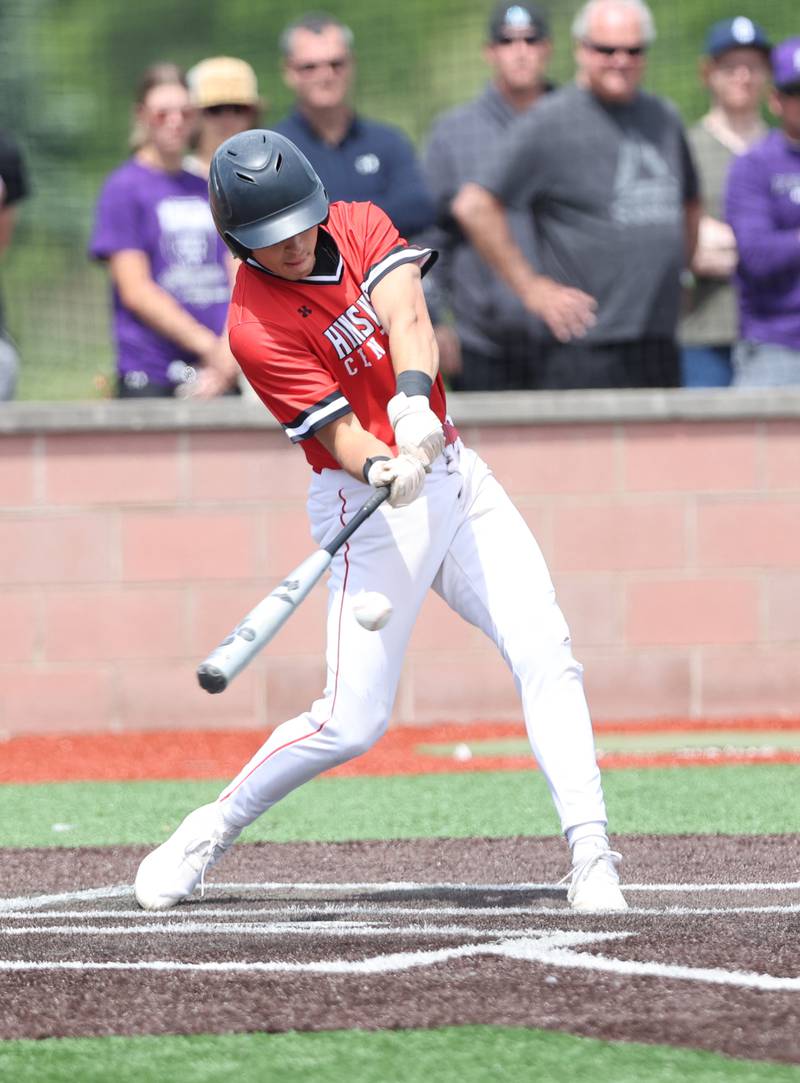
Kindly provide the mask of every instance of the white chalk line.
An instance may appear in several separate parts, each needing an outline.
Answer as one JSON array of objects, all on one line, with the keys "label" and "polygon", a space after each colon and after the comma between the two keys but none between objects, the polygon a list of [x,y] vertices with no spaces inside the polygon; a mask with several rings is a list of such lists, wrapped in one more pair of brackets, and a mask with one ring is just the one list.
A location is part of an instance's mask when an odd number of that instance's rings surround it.
[{"label": "white chalk line", "polygon": [[[345,893],[374,891],[402,893],[448,891],[507,894],[527,891],[551,893],[555,899],[565,897],[566,889],[550,883],[527,882],[498,884],[474,884],[454,882],[333,882],[232,882],[214,881],[209,884],[209,890],[272,892],[308,892]],[[718,884],[676,883],[622,883],[624,893],[680,893],[768,891],[800,891],[800,882],[739,882]],[[0,898],[0,912],[38,909],[55,904],[119,897],[132,894],[132,885],[115,885],[56,894]]]},{"label": "white chalk line", "polygon": [[[616,959],[576,952],[575,946],[636,935],[630,932],[596,933],[530,930],[472,930],[462,927],[422,926],[413,928],[413,935],[456,935],[494,938],[488,943],[470,944],[429,951],[396,952],[360,960],[339,960],[302,963],[275,961],[180,962],[173,960],[154,960],[90,962],[79,960],[0,960],[0,971],[137,971],[237,973],[258,972],[303,972],[351,974],[389,973],[475,955],[500,956],[556,967],[601,971],[620,976],[658,977],[775,991],[800,991],[800,978]],[[189,908],[182,913],[150,915],[143,911],[64,911],[64,915],[85,921],[89,915],[120,921],[124,915],[145,919],[146,923],[130,926],[7,927],[4,931],[10,935],[132,935],[144,933],[185,931],[194,935],[223,932],[258,935],[258,926],[196,920],[213,916],[209,908],[200,915]],[[460,889],[504,893],[553,887],[539,884],[488,885],[396,883],[308,884],[226,882],[213,885],[218,890],[314,890],[319,891],[398,890],[407,891]],[[41,908],[49,905],[131,896],[131,885],[112,886],[0,901],[4,919],[52,921],[59,912]],[[352,902],[342,911],[384,916],[399,914],[409,917],[425,913],[439,916],[511,915],[586,916],[549,907],[433,907],[419,908]],[[271,927],[283,936],[293,928],[316,934],[333,926],[332,935],[366,935],[403,934],[397,929],[378,930],[359,921],[346,922],[297,921],[276,923]],[[625,885],[625,891],[762,891],[791,890],[800,884],[758,883],[683,885]],[[785,913],[800,911],[798,905],[758,907],[672,908],[632,908],[615,918],[643,913],[663,915],[671,910],[674,914]],[[282,908],[262,908],[258,911],[216,907],[217,916],[287,915]],[[293,909],[314,908],[314,901],[293,901]],[[342,903],[326,904],[330,911],[341,911]]]},{"label": "white chalk line", "polygon": [[[486,892],[509,893],[525,891],[551,892],[556,896],[563,895],[567,889],[552,883],[527,882],[496,884],[483,884],[456,882],[374,882],[332,883],[262,882],[240,883],[213,881],[208,886],[225,890],[238,889],[242,890],[291,891],[387,891],[410,892],[445,890],[469,892]],[[781,891],[800,890],[800,882],[681,883],[623,883],[621,885],[624,892],[692,892]]]},{"label": "white chalk line", "polygon": [[53,904],[121,897],[132,894],[132,888],[131,884],[100,887],[47,895],[22,896],[0,899],[0,914],[5,911],[36,910]]},{"label": "white chalk line", "polygon": [[763,991],[781,991],[800,992],[800,977],[780,977],[743,971],[730,971],[720,968],[699,968],[660,963],[613,959],[605,956],[582,954],[564,947],[539,944],[535,940],[523,941],[506,941],[504,954],[512,958],[572,969],[587,969],[592,971],[609,973],[616,976],[636,976],[657,977],[757,989]]},{"label": "white chalk line", "polygon": [[[48,910],[40,912],[8,912],[2,914],[2,921],[37,922],[35,929],[47,932],[55,927],[46,923],[58,919],[98,919],[111,920],[134,919],[149,923],[167,920],[169,929],[173,931],[188,920],[203,917],[250,918],[254,920],[266,917],[282,918],[286,922],[300,922],[307,913],[319,913],[322,917],[307,921],[309,928],[315,929],[328,922],[327,913],[399,916],[479,917],[532,916],[557,916],[560,920],[586,918],[586,913],[560,907],[446,907],[386,906],[376,903],[335,904],[335,909],[329,910],[318,904],[309,903],[304,908],[295,903],[288,907],[217,907],[203,905],[201,911],[189,903],[168,911],[145,911],[139,908],[118,910],[97,909],[75,910]],[[753,914],[790,914],[800,912],[799,903],[782,905],[706,907],[667,906],[663,907],[630,907],[615,917],[640,916],[684,917]],[[9,926],[0,926],[0,932],[9,930]]]},{"label": "white chalk line", "polygon": [[[567,889],[550,883],[474,884],[451,882],[357,882],[345,883],[305,882],[240,882],[212,881],[208,890],[268,892],[310,892],[341,893],[368,892],[413,893],[443,891],[506,894],[528,891],[550,893],[555,898],[564,898]],[[24,910],[37,910],[62,903],[124,897],[132,894],[132,886],[127,883],[55,894],[0,898],[0,914]],[[739,882],[726,884],[622,883],[624,893],[691,893],[714,892],[727,893],[753,891],[800,891],[800,882]]]},{"label": "white chalk line", "polygon": [[0,928],[0,933],[7,936],[38,936],[42,935],[77,936],[148,936],[153,934],[182,935],[214,934],[264,936],[313,935],[378,937],[383,936],[460,936],[482,938],[511,937],[530,934],[529,930],[521,931],[513,928],[481,929],[458,925],[440,925],[420,924],[404,926],[380,925],[361,921],[244,923],[192,921],[188,922],[125,926],[95,926],[73,925]]},{"label": "white chalk line", "polygon": [[[116,961],[82,963],[76,960],[59,960],[52,964],[38,961],[16,960],[0,960],[0,970],[38,970],[47,969],[70,970],[124,970],[193,971],[226,973],[237,972],[272,972],[291,973],[308,972],[338,974],[386,973],[431,965],[470,955],[508,955],[507,946],[512,941],[498,939],[490,943],[411,952],[398,952],[356,960],[324,960],[309,962],[249,961],[210,961],[190,963],[167,960],[143,960],[129,963]],[[557,930],[527,930],[527,936],[520,938],[520,943],[531,944],[541,938],[556,947],[569,947],[625,938],[632,934],[599,932],[591,933]]]},{"label": "white chalk line", "polygon": [[62,960],[50,963],[18,960],[0,960],[0,971],[139,971],[227,973],[271,973],[384,974],[430,966],[469,956],[497,956],[558,968],[591,970],[619,976],[654,977],[714,984],[772,992],[800,992],[800,977],[781,977],[744,971],[728,971],[718,968],[697,968],[658,963],[613,959],[600,955],[587,955],[573,949],[586,945],[624,939],[635,934],[620,932],[533,931],[537,934],[485,943],[414,952],[398,952],[357,960],[318,961],[305,963],[274,961],[240,962],[236,961],[187,963],[170,960],[146,960],[129,963],[113,961],[89,962]]}]

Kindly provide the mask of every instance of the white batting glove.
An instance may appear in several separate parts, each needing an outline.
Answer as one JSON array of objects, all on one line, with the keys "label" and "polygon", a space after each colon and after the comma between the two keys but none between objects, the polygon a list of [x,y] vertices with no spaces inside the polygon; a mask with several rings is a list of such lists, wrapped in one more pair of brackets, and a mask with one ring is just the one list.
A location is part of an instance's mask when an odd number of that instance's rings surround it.
[{"label": "white batting glove", "polygon": [[374,461],[366,474],[368,483],[374,487],[389,486],[390,490],[388,501],[394,508],[408,505],[419,496],[424,485],[426,473],[425,467],[418,457],[408,453],[402,453],[393,458]]},{"label": "white batting glove", "polygon": [[428,468],[444,450],[444,434],[441,421],[431,409],[427,397],[423,395],[407,396],[403,391],[391,398],[387,406],[387,413],[393,428],[399,451],[414,455]]}]

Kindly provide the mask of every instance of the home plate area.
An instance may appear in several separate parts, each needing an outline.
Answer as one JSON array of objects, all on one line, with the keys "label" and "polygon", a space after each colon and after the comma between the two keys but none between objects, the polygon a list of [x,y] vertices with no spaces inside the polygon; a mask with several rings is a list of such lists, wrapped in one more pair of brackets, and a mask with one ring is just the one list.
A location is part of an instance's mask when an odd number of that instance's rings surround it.
[{"label": "home plate area", "polygon": [[624,914],[580,915],[568,909],[561,886],[566,850],[561,839],[464,839],[238,845],[210,875],[204,895],[165,913],[145,913],[135,906],[130,883],[145,848],[17,850],[0,853],[0,1038],[26,1037],[425,1027],[478,1023],[543,1027],[603,1038],[686,1045],[751,1058],[800,1063],[800,882],[796,882],[799,835],[768,837],[699,836],[615,837],[614,843],[625,855],[623,874],[630,910]]}]

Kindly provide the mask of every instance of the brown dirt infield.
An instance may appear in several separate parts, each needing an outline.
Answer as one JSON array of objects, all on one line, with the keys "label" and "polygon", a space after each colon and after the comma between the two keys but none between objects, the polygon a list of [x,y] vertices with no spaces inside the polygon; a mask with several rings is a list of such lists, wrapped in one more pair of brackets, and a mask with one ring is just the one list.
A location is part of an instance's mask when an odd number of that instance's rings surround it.
[{"label": "brown dirt infield", "polygon": [[0,851],[0,1038],[26,1037],[423,1027],[477,1023],[535,1026],[604,1038],[685,1045],[745,1057],[800,1064],[800,896],[795,879],[800,834],[762,837],[705,836],[619,837],[631,910],[628,914],[580,916],[565,908],[564,889],[551,887],[565,870],[563,841],[537,838],[238,845],[211,874],[206,894],[163,915],[136,911],[129,885],[144,848]]}]

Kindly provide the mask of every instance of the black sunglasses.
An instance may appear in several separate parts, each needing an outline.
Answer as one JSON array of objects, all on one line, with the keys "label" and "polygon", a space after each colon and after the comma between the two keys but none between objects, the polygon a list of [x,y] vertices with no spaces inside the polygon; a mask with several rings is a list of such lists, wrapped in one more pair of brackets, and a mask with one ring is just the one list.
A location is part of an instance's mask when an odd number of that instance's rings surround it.
[{"label": "black sunglasses", "polygon": [[524,42],[527,46],[532,46],[537,44],[543,40],[542,36],[533,34],[517,37],[498,36],[495,40],[495,44],[502,46],[512,45],[516,42]]},{"label": "black sunglasses", "polygon": [[224,104],[217,104],[206,107],[202,110],[205,115],[218,116],[228,113],[232,113],[236,115],[243,115],[252,111],[253,106],[237,103],[228,103]]},{"label": "black sunglasses", "polygon": [[587,48],[595,52],[604,56],[611,57],[618,53],[622,53],[630,57],[639,57],[644,55],[647,51],[647,45],[643,44],[634,46],[626,46],[608,45],[584,41],[583,45]]},{"label": "black sunglasses", "polygon": [[301,74],[311,74],[323,68],[329,68],[336,72],[343,70],[348,63],[349,57],[340,57],[318,62],[298,63],[291,64],[294,70]]},{"label": "black sunglasses", "polygon": [[795,84],[787,87],[779,88],[778,89],[779,94],[783,96],[794,97],[800,97],[800,84]]}]

